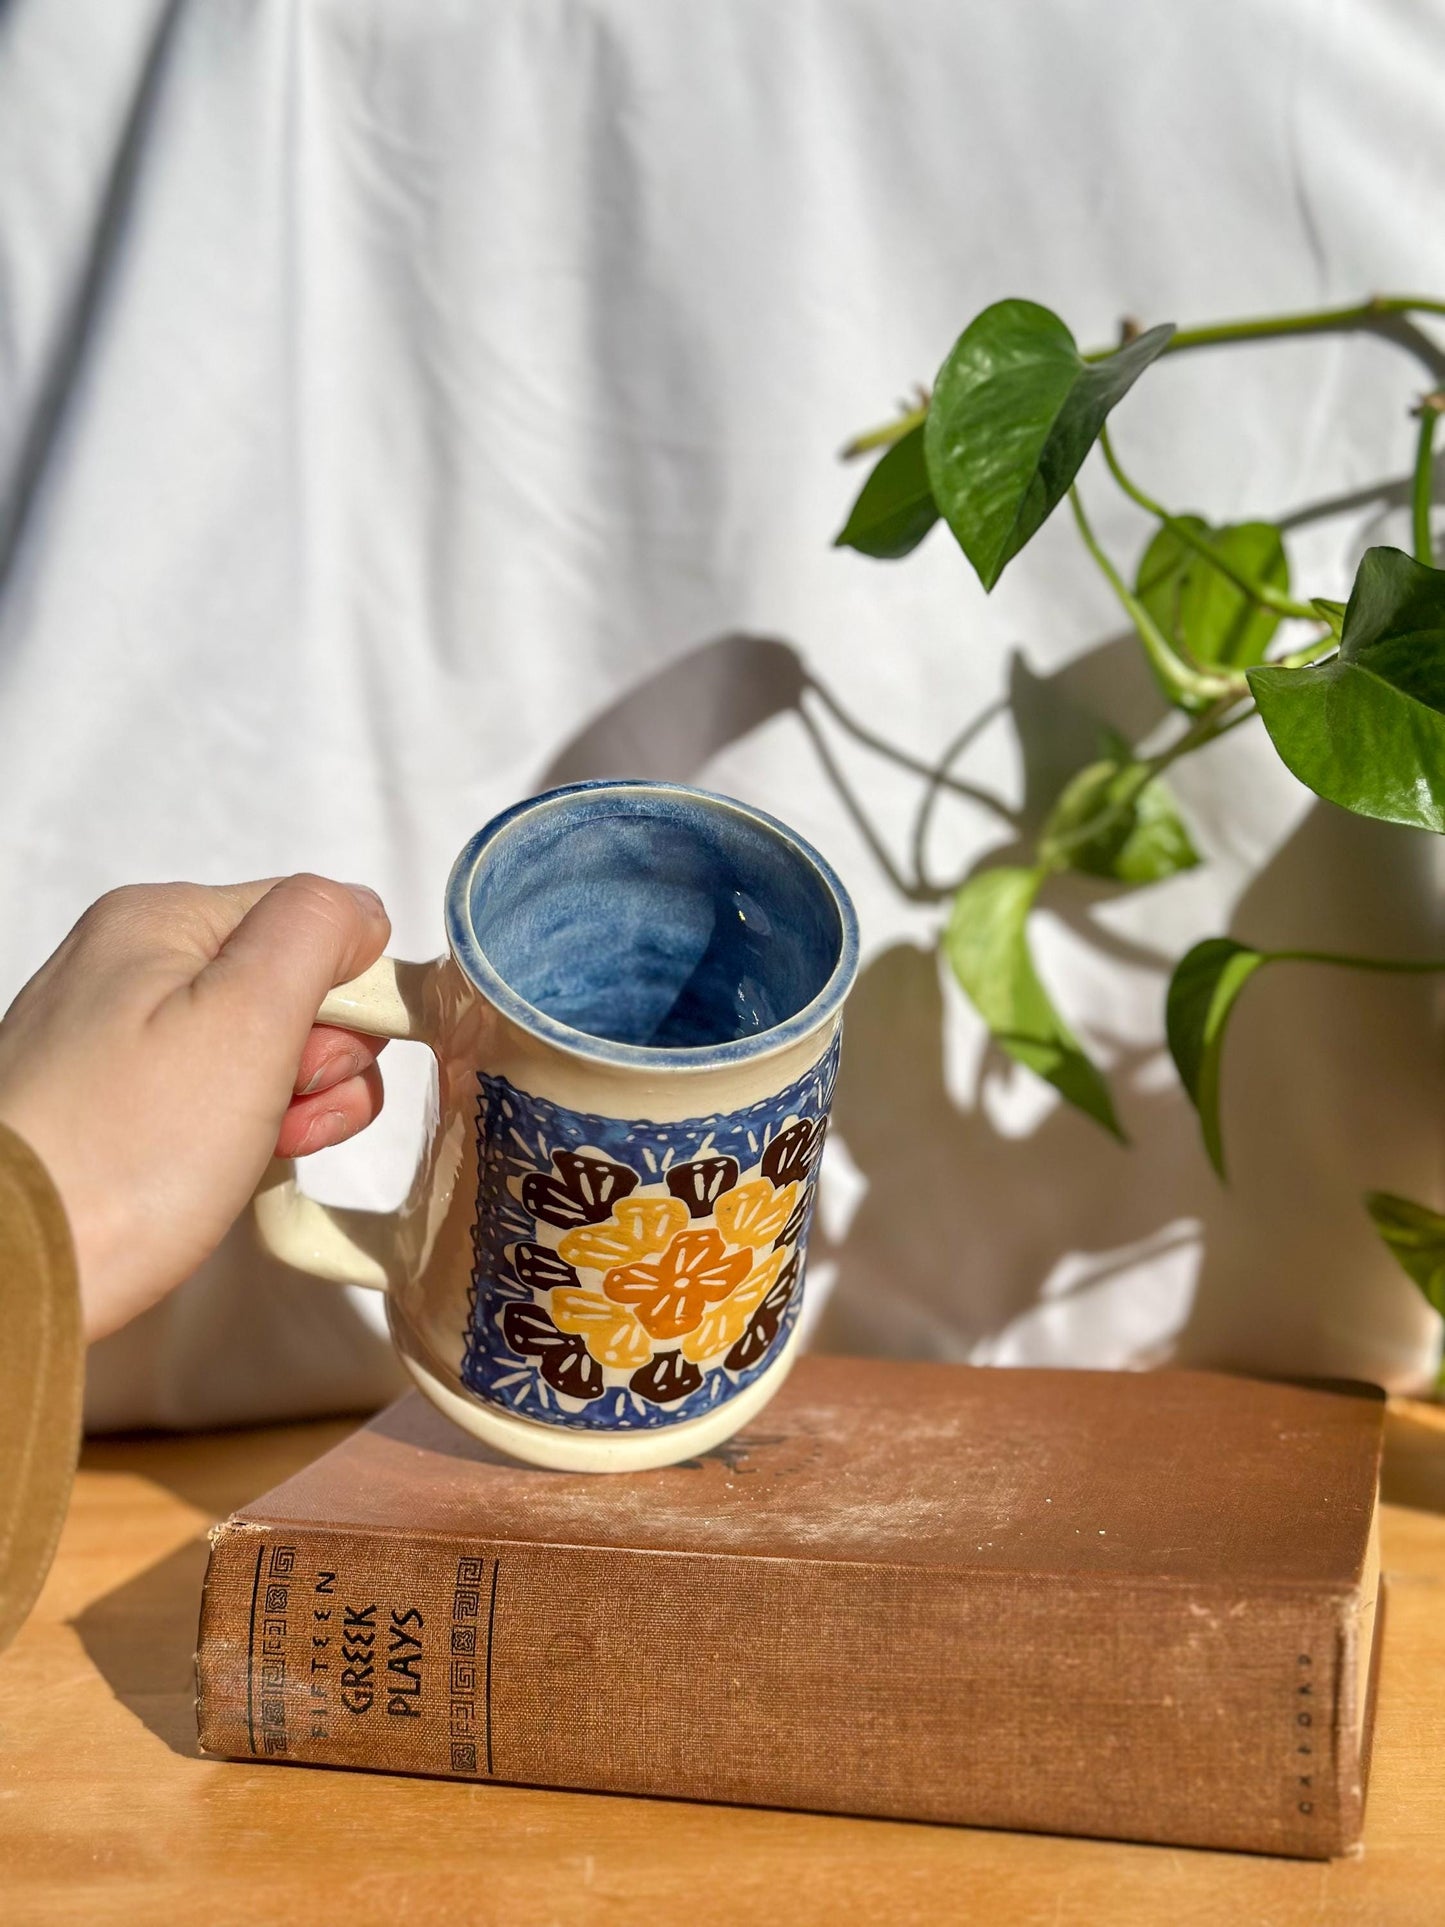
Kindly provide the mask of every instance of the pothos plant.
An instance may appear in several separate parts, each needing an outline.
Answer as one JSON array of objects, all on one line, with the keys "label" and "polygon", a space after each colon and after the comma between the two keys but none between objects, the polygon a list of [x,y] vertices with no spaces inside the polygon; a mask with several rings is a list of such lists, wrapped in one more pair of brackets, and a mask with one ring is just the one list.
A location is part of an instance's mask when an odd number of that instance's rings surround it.
[{"label": "pothos plant", "polygon": [[[1445,300],[1391,295],[1350,307],[1187,329],[1125,325],[1115,348],[1082,353],[1065,323],[1045,307],[1017,298],[990,305],[967,326],[916,407],[850,443],[845,456],[881,451],[836,542],[876,558],[901,559],[943,522],[988,592],[1066,497],[1081,540],[1123,608],[1176,723],[1164,745],[1148,752],[1113,732],[1053,799],[1026,863],[980,869],[956,891],[941,943],[958,981],[1001,1048],[1116,1137],[1123,1138],[1107,1081],[1057,1012],[1031,960],[1028,920],[1055,877],[1068,870],[1144,887],[1201,861],[1163,772],[1235,728],[1258,720],[1287,768],[1322,799],[1368,817],[1445,833],[1445,572],[1434,568],[1429,521],[1434,438],[1445,395],[1433,386],[1416,404],[1412,556],[1392,547],[1371,547],[1359,565],[1347,602],[1295,590],[1281,528],[1260,519],[1218,524],[1164,507],[1127,472],[1107,432],[1109,414],[1160,358],[1221,343],[1374,331],[1414,352],[1434,377],[1442,358],[1411,317],[1445,314]],[[1260,949],[1224,935],[1197,942],[1173,969],[1164,1015],[1168,1044],[1216,1172],[1226,1174],[1220,1120],[1220,1072],[1229,1020],[1245,987],[1265,968],[1320,966],[1407,973],[1445,971],[1442,962]],[[1435,1309],[1445,1314],[1445,1215],[1399,1196],[1371,1192],[1364,1201],[1380,1234]],[[1154,521],[1152,536],[1127,577],[1097,539],[1075,481],[1095,446],[1111,481]]]}]

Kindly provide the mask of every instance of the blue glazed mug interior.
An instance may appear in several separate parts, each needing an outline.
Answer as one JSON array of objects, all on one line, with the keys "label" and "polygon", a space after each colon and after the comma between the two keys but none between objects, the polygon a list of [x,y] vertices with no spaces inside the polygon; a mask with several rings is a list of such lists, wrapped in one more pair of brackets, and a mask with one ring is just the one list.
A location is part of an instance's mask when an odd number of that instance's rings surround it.
[{"label": "blue glazed mug interior", "polygon": [[857,941],[852,909],[839,881],[818,854],[774,818],[705,792],[645,781],[578,785],[517,806],[488,824],[460,858],[447,896],[450,931],[458,961],[490,996],[530,1029],[611,1058],[679,1051],[723,1061],[751,1054],[822,1022],[841,1001],[855,968]]}]

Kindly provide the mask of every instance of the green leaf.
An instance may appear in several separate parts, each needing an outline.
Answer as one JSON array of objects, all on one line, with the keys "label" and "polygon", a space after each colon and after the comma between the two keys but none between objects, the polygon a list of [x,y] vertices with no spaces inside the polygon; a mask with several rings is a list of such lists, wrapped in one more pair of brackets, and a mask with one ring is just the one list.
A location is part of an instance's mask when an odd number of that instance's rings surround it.
[{"label": "green leaf", "polygon": [[1322,797],[1361,815],[1445,832],[1445,573],[1419,563],[1395,548],[1376,547],[1365,553],[1345,612],[1339,653],[1322,664],[1292,669],[1268,665],[1248,671],[1249,682],[1268,733],[1283,761],[1299,780]]},{"label": "green leaf", "polygon": [[943,940],[945,953],[957,978],[995,1039],[1014,1059],[1051,1083],[1068,1100],[1124,1142],[1107,1084],[1054,1009],[1034,969],[1027,941],[1027,920],[1044,877],[1039,869],[1000,868],[982,871],[965,883],[955,897]]},{"label": "green leaf", "polygon": [[1038,854],[1045,864],[1135,884],[1151,883],[1197,866],[1200,860],[1168,787],[1157,776],[1139,787],[1140,765],[1130,757],[1115,757],[1091,764],[1076,774],[1060,794],[1043,828]]},{"label": "green leaf", "polygon": [[1066,325],[1048,309],[1026,300],[1005,300],[981,312],[964,331],[939,372],[924,430],[927,464],[935,501],[986,589],[993,589],[1008,561],[1023,548],[1065,494],[1114,406],[1168,343],[1173,325],[1158,326],[1104,359],[1086,363]]},{"label": "green leaf", "polygon": [[[1262,661],[1281,619],[1277,612],[1254,602],[1168,527],[1161,526],[1140,561],[1135,591],[1169,641],[1197,663],[1205,667],[1245,668]],[[1237,574],[1287,594],[1289,586],[1289,567],[1280,531],[1270,523],[1254,522],[1211,528],[1200,516],[1184,515],[1176,518],[1204,539]]]},{"label": "green leaf", "polygon": [[1380,1236],[1434,1309],[1445,1314],[1445,1216],[1405,1198],[1382,1192],[1367,1193],[1365,1204]]},{"label": "green leaf", "polygon": [[1328,624],[1337,637],[1341,632],[1346,608],[1345,604],[1328,598],[1312,597],[1309,602],[1321,619]]},{"label": "green leaf", "polygon": [[1185,1089],[1197,1108],[1207,1153],[1221,1179],[1226,1175],[1220,1127],[1220,1084],[1222,1049],[1227,1023],[1243,986],[1270,956],[1228,938],[1213,938],[1193,946],[1174,970],[1167,997],[1166,1028],[1169,1047]]},{"label": "green leaf", "polygon": [[871,471],[834,543],[880,559],[898,559],[917,547],[939,518],[924,457],[924,426],[922,422],[887,450]]}]

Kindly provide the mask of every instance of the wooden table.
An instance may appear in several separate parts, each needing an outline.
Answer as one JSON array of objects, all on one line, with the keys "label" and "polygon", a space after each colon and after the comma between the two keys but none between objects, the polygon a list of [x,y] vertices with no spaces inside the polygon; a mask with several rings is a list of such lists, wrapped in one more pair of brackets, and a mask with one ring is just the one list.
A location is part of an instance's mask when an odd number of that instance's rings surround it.
[{"label": "wooden table", "polygon": [[1156,1925],[1445,1922],[1445,1422],[1434,1410],[1399,1407],[1391,1412],[1383,1547],[1391,1594],[1364,1856],[1328,1865],[1032,1836],[199,1760],[194,1747],[191,1661],[208,1526],[342,1436],[341,1423],[188,1438],[99,1443],[88,1448],[58,1558],[35,1615],[0,1664],[0,1918],[6,1922],[329,1923],[454,1922],[503,1927],[680,1920],[686,1927],[825,1922],[1151,1923]]}]

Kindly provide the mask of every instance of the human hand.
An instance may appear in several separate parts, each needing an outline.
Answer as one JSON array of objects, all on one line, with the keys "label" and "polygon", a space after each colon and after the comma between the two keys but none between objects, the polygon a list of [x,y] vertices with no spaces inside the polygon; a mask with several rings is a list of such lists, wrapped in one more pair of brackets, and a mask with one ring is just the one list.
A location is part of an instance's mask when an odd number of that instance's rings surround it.
[{"label": "human hand", "polygon": [[45,1164],[66,1208],[75,1245],[87,1339],[106,1336],[165,1295],[212,1252],[249,1199],[271,1155],[300,1156],[353,1136],[381,1111],[380,1040],[314,1023],[326,992],[376,961],[391,931],[382,903],[369,890],[302,875],[218,888],[181,884],[130,887],[112,892],[90,908],[0,1021],[0,1120],[24,1138]]}]

